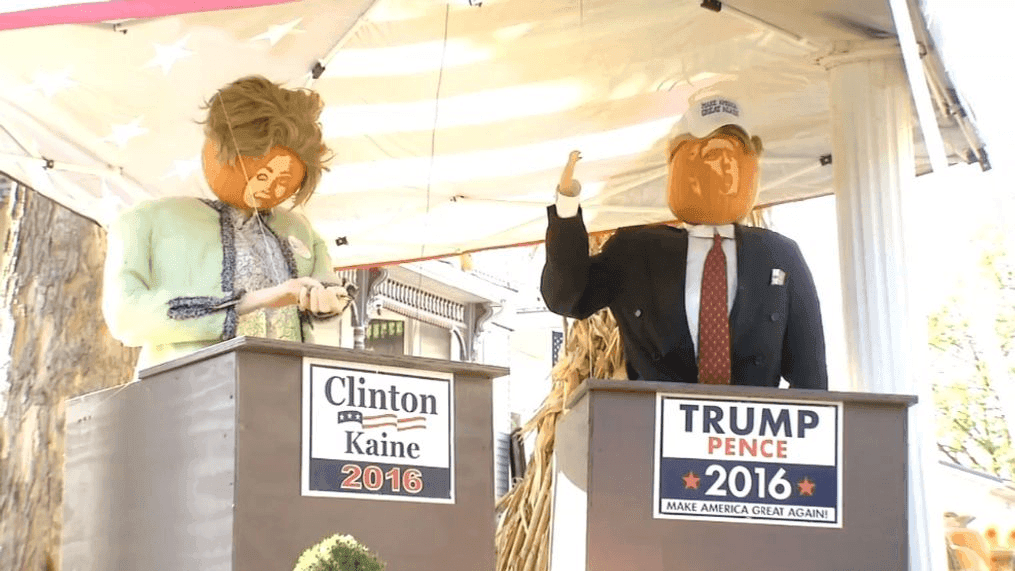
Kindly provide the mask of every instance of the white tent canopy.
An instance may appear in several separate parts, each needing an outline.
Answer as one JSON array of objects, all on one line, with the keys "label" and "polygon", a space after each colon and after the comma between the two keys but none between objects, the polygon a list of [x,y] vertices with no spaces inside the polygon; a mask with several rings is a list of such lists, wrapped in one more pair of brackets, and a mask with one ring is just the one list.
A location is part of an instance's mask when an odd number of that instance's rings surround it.
[{"label": "white tent canopy", "polygon": [[[577,165],[590,230],[670,220],[665,200],[665,142],[690,93],[718,82],[735,82],[765,144],[760,204],[772,204],[832,193],[828,73],[819,60],[848,42],[878,41],[894,36],[893,18],[886,0],[738,0],[717,13],[692,0],[499,0],[442,2],[421,0],[306,0],[284,4],[101,23],[52,25],[0,32],[0,171],[104,225],[123,209],[145,199],[176,195],[211,196],[200,172],[201,106],[221,85],[246,74],[261,74],[290,87],[309,86],[320,92],[327,105],[322,117],[326,139],[337,155],[307,210],[340,266],[376,264],[542,240],[546,207],[569,151],[580,148],[585,159]],[[954,94],[918,16],[917,37],[931,54],[924,59],[949,162],[982,158],[973,128],[959,120]],[[917,170],[929,168],[922,145],[918,144]]]},{"label": "white tent canopy", "polygon": [[[247,74],[261,74],[291,87],[312,86],[328,103],[322,120],[328,143],[338,155],[307,210],[341,267],[372,265],[536,241],[544,237],[546,205],[570,150],[580,149],[585,158],[577,167],[590,230],[666,221],[664,150],[668,133],[684,111],[688,94],[718,82],[734,82],[764,144],[760,203],[766,205],[832,193],[834,172],[850,383],[855,389],[920,394],[923,405],[909,415],[912,432],[918,434],[933,400],[911,364],[901,189],[911,174],[950,162],[988,162],[958,89],[950,81],[915,0],[733,0],[734,5],[695,0],[483,0],[309,0],[281,3],[285,0],[96,0],[96,13],[137,19],[91,24],[71,10],[50,21],[80,23],[0,31],[0,171],[101,223],[140,200],[175,195],[211,196],[200,173],[200,107],[221,85]],[[932,463],[929,440],[920,440],[909,449],[910,567],[938,569],[942,535],[923,471]],[[180,11],[244,4],[274,5],[178,15]],[[26,18],[11,22],[0,10],[0,29],[25,26]],[[15,0],[58,4],[73,0]]]}]

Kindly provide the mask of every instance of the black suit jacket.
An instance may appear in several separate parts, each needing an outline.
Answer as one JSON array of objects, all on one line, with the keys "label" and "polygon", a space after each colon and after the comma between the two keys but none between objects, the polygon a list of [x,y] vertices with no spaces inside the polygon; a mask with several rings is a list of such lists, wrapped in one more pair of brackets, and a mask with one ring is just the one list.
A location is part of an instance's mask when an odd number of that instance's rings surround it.
[{"label": "black suit jacket", "polygon": [[[584,319],[604,307],[610,307],[618,323],[624,345],[629,378],[696,383],[698,377],[697,362],[685,312],[684,289],[688,236],[686,230],[665,226],[619,229],[597,256],[589,257],[588,237],[580,211],[574,218],[558,218],[555,206],[549,206],[545,264],[540,288],[548,308],[555,313]],[[730,317],[732,341],[731,351],[732,385],[777,386],[781,376],[797,388],[827,389],[825,349],[819,305],[812,277],[795,242],[773,231],[736,225],[738,287]],[[786,272],[783,285],[771,284],[773,268]]]}]

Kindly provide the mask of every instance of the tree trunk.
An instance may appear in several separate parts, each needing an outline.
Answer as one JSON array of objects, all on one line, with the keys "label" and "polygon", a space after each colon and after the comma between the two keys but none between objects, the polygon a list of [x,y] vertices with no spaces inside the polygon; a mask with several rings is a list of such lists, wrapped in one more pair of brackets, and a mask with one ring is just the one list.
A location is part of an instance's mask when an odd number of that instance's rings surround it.
[{"label": "tree trunk", "polygon": [[101,315],[100,300],[106,240],[103,228],[27,188],[13,184],[0,176],[0,193],[4,206],[0,219],[0,231],[4,241],[0,287],[0,347],[0,386],[0,569],[30,571],[59,569],[62,508],[65,408],[67,398],[130,381],[138,350],[125,348],[110,336]]}]

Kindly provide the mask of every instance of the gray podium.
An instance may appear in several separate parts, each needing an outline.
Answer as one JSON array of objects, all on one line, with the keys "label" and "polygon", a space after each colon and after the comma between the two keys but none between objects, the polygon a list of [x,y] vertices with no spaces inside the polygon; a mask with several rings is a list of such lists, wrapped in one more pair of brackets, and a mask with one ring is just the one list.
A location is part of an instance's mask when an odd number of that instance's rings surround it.
[{"label": "gray podium", "polygon": [[[432,359],[380,356],[368,352],[241,337],[141,372],[139,382],[82,396],[68,402],[63,527],[63,569],[67,571],[100,571],[290,570],[301,552],[326,536],[339,532],[353,535],[381,555],[391,571],[434,569],[472,571],[493,569],[495,520],[491,379],[506,375],[508,369]],[[453,375],[453,502],[427,503],[341,497],[313,497],[301,494],[301,385],[304,357],[358,364],[364,370],[383,366]]]},{"label": "gray podium", "polygon": [[[570,399],[569,409],[558,425],[555,450],[555,497],[551,535],[551,571],[601,571],[627,569],[644,571],[744,569],[754,571],[856,570],[889,571],[908,569],[907,506],[907,408],[917,401],[913,396],[723,386],[717,387],[672,383],[589,380]],[[677,394],[687,411],[686,429],[700,430],[704,403],[717,403],[727,408],[742,398],[757,403],[795,401],[804,412],[813,405],[840,412],[841,508],[837,526],[816,527],[777,521],[672,519],[656,516],[654,489],[658,401],[657,394]],[[746,483],[756,470],[744,469],[736,479],[732,470],[720,489],[712,490],[704,471],[686,470],[686,474],[699,480],[677,480],[682,491],[705,499],[704,490],[713,491],[719,500],[728,500],[734,487],[746,495]],[[720,446],[732,432],[717,421],[711,428],[714,434],[721,425],[727,429],[707,450],[737,452]],[[798,477],[788,480],[789,490],[769,487],[767,491],[792,492],[785,503],[797,503]],[[684,417],[678,416],[676,429],[685,429]],[[801,418],[815,426],[818,422],[804,414]],[[749,504],[752,513],[765,514]],[[806,485],[822,479],[813,476]]]}]

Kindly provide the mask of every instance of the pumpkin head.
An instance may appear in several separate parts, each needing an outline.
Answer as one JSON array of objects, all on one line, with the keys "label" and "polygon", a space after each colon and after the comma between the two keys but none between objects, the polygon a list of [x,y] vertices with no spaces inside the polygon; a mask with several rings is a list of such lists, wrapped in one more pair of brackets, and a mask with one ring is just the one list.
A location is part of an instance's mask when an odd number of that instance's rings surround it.
[{"label": "pumpkin head", "polygon": [[742,106],[735,100],[726,95],[718,94],[714,87],[691,96],[687,110],[672,131],[675,135],[669,142],[668,169],[668,206],[679,220],[693,224],[725,224],[739,221],[751,211],[757,198],[759,174],[760,138],[749,136],[750,124]]},{"label": "pumpkin head", "polygon": [[263,156],[259,157],[240,156],[230,163],[223,164],[220,160],[217,145],[209,139],[205,143],[202,154],[204,173],[209,186],[220,200],[244,210],[269,209],[283,202],[297,192],[303,183],[307,168],[297,155],[286,147],[276,146]]},{"label": "pumpkin head", "polygon": [[671,142],[671,153],[668,168],[668,205],[675,216],[682,221],[694,224],[724,224],[736,222],[748,214],[754,206],[758,189],[758,153],[754,144],[740,128],[728,125],[717,130],[702,138],[686,135]]}]

